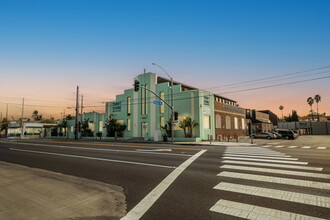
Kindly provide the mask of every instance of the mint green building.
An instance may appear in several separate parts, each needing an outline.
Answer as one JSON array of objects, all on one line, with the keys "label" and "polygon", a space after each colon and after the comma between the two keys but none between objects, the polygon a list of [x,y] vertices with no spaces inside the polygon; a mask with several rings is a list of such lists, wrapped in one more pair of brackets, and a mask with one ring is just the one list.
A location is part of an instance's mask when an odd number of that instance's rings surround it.
[{"label": "mint green building", "polygon": [[[103,122],[110,117],[126,125],[126,129],[124,132],[124,138],[144,138],[150,140],[160,140],[164,131],[161,131],[161,126],[164,126],[171,116],[171,109],[164,103],[161,105],[157,105],[152,102],[160,100],[155,95],[143,88],[143,86],[153,91],[169,103],[171,103],[171,97],[170,82],[168,79],[158,76],[154,73],[147,72],[139,75],[134,79],[140,81],[140,89],[136,93],[133,88],[125,90],[124,93],[116,96],[116,101],[106,103],[106,111],[102,120]],[[178,122],[189,116],[197,123],[193,131],[193,137],[188,141],[197,141],[209,139],[209,135],[214,135],[214,101],[213,94],[178,82],[174,82],[174,111],[178,113]],[[183,130],[179,127],[179,123],[175,123],[174,134],[175,141],[182,141],[186,140]],[[103,131],[105,136],[105,128]]]}]

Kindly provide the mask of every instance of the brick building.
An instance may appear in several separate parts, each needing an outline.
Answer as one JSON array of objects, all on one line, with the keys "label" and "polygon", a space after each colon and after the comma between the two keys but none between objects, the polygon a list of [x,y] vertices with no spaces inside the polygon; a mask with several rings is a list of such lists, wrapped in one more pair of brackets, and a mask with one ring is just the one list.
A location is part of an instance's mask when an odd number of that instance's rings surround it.
[{"label": "brick building", "polygon": [[215,123],[215,140],[224,140],[230,138],[237,138],[241,136],[246,136],[246,128],[245,109],[238,106],[236,101],[218,95],[214,95],[215,99],[214,101]]}]

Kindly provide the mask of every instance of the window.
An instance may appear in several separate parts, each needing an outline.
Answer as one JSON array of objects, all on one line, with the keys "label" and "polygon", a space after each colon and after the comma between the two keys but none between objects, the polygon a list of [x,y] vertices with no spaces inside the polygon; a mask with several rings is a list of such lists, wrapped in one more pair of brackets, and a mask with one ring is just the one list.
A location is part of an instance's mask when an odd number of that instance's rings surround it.
[{"label": "window", "polygon": [[217,114],[216,115],[216,126],[215,124],[216,128],[221,128],[221,115]]},{"label": "window", "polygon": [[127,119],[127,131],[130,131],[131,129],[131,119]]},{"label": "window", "polygon": [[[143,88],[141,90],[141,100],[142,98],[141,105],[141,114],[144,115],[148,114],[147,105],[147,90]],[[146,85],[144,85],[145,88],[149,88],[148,87],[147,83]]]},{"label": "window", "polygon": [[238,129],[238,118],[236,117],[234,117],[234,128],[237,129]]},{"label": "window", "polygon": [[131,97],[127,97],[127,115],[130,115],[131,113]]},{"label": "window", "polygon": [[246,129],[245,126],[245,120],[246,119],[242,118],[242,129]]},{"label": "window", "polygon": [[[163,105],[160,106],[160,111],[161,115],[163,113],[165,113],[165,107],[163,102]],[[165,97],[164,92],[160,92],[160,96],[163,100]]]},{"label": "window", "polygon": [[71,126],[71,132],[74,132],[74,126]]},{"label": "window", "polygon": [[226,129],[231,129],[231,121],[230,116],[226,116]]},{"label": "window", "polygon": [[103,121],[99,121],[99,131],[102,132],[103,130]]},{"label": "window", "polygon": [[206,115],[204,115],[203,118],[203,124],[204,126],[202,127],[210,129],[210,116]]},{"label": "window", "polygon": [[165,126],[165,118],[166,117],[162,116],[160,118],[160,126],[163,127]]}]

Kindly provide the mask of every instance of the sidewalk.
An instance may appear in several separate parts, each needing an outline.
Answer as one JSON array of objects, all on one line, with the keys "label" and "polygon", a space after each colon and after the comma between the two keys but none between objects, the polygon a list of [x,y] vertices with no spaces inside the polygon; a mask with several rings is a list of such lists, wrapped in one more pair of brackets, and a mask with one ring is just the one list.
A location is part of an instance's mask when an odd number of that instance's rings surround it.
[{"label": "sidewalk", "polygon": [[121,187],[82,178],[47,171],[3,162],[0,162],[0,219],[14,220],[27,219],[73,219],[77,218],[88,219],[119,219],[126,214],[125,196]]}]

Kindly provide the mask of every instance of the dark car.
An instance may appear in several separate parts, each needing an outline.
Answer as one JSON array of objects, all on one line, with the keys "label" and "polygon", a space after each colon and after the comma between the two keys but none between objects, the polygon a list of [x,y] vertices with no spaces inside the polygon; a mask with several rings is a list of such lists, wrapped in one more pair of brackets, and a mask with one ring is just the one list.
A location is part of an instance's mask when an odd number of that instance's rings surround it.
[{"label": "dark car", "polygon": [[286,140],[291,139],[295,139],[296,137],[296,136],[293,131],[289,130],[277,130],[277,131],[282,137],[283,138],[288,139]]}]

